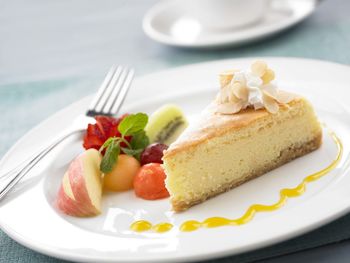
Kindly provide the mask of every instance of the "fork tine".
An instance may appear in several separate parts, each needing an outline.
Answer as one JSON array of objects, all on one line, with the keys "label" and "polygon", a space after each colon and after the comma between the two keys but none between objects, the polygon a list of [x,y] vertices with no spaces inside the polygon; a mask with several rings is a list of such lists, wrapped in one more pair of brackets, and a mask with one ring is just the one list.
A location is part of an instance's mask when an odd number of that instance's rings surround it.
[{"label": "fork tine", "polygon": [[133,69],[124,68],[120,66],[117,67],[113,66],[110,70],[89,107],[87,114],[88,116],[105,115],[115,115],[119,110],[122,104],[129,89],[134,73]]},{"label": "fork tine", "polygon": [[131,83],[133,79],[134,74],[134,70],[132,69],[130,69],[128,73],[125,81],[122,86],[120,93],[116,98],[116,99],[113,104],[113,106],[111,110],[111,112],[113,115],[117,114],[122,104],[123,103],[131,85]]},{"label": "fork tine", "polygon": [[102,95],[95,108],[95,112],[99,114],[103,114],[106,115],[107,113],[103,111],[104,108],[115,86],[115,85],[119,80],[122,73],[123,72],[122,67],[118,66],[111,80],[106,88],[102,94]]},{"label": "fork tine", "polygon": [[126,76],[126,70],[127,69],[123,68],[121,74],[120,72],[120,76],[117,81],[113,83],[112,90],[112,91],[102,110],[103,112],[107,114],[111,114],[110,109],[112,105],[114,102],[114,98],[119,95],[123,83]]},{"label": "fork tine", "polygon": [[129,73],[129,69],[127,68],[125,68],[122,73],[120,77],[118,82],[115,85],[112,93],[108,101],[105,106],[103,111],[110,114],[114,114],[114,112],[112,112],[112,109],[116,100],[120,95],[122,90],[123,90],[125,83],[125,81]]},{"label": "fork tine", "polygon": [[116,66],[112,66],[105,78],[103,82],[97,92],[90,104],[88,108],[88,112],[92,112],[94,111],[104,92],[109,85],[110,82],[116,71]]}]

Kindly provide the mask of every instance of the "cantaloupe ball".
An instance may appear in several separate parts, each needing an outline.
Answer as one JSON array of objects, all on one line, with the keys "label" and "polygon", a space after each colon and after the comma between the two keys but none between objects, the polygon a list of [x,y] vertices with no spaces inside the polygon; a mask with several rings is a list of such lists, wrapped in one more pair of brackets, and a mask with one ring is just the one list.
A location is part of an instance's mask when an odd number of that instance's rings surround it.
[{"label": "cantaloupe ball", "polygon": [[116,165],[114,165],[113,170],[109,173],[105,174],[104,179],[104,189],[111,191],[125,191],[133,188],[133,181],[135,176],[138,172],[140,168],[140,164],[137,159],[131,156],[124,154],[120,154]]}]

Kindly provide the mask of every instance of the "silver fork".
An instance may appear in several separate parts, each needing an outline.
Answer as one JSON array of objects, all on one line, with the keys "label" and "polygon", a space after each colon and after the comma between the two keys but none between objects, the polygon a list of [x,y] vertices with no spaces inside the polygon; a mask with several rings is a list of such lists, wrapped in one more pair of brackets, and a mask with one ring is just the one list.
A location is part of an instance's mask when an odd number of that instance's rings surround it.
[{"label": "silver fork", "polygon": [[134,70],[126,68],[113,66],[108,73],[92,101],[86,113],[79,116],[73,121],[72,125],[58,136],[49,144],[32,157],[22,163],[13,169],[5,173],[0,175],[0,200],[4,198],[7,193],[42,159],[58,145],[73,134],[82,133],[86,128],[88,123],[94,123],[93,117],[97,115],[103,115],[112,116],[117,114],[126,96],[132,81],[134,74]]}]

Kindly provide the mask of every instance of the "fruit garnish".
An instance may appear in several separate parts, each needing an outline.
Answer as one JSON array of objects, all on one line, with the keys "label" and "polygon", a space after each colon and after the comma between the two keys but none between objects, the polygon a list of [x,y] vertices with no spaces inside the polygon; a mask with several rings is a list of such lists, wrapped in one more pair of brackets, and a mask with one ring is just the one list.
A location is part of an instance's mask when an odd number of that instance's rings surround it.
[{"label": "fruit garnish", "polygon": [[148,123],[145,129],[146,133],[149,138],[151,143],[157,142],[169,145],[177,139],[177,138],[188,125],[186,118],[179,107],[175,105],[165,105],[160,108],[151,115]]},{"label": "fruit garnish", "polygon": [[134,190],[136,195],[141,198],[149,200],[154,200],[164,198],[170,196],[165,186],[165,182],[166,176],[165,172],[160,163],[150,163],[141,167],[141,168],[137,174],[134,179]]},{"label": "fruit garnish", "polygon": [[[93,148],[99,150],[108,138],[117,136],[118,138],[121,134],[118,129],[119,124],[127,115],[125,114],[118,118],[116,118],[105,116],[95,116],[96,124],[88,124],[87,130],[85,136],[84,134],[83,147],[87,150]],[[131,137],[126,137],[126,141],[131,141]]]},{"label": "fruit garnish", "polygon": [[140,159],[141,165],[144,165],[150,163],[158,163],[162,164],[163,163],[162,159],[163,155],[163,151],[165,151],[168,147],[167,145],[159,143],[155,143],[146,147],[142,153]]},{"label": "fruit garnish", "polygon": [[[139,159],[141,153],[149,143],[149,140],[144,130],[145,127],[148,121],[148,116],[143,113],[139,113],[135,114],[131,114],[122,119],[118,125],[117,129],[120,134],[116,136],[108,138],[99,149],[100,152],[106,151],[101,163],[100,169],[103,173],[107,173],[111,172],[115,164],[117,163],[119,155],[122,152],[128,155],[133,156]],[[128,140],[129,137],[132,140]]]},{"label": "fruit garnish", "polygon": [[112,170],[104,175],[104,189],[111,191],[125,191],[133,188],[133,181],[140,168],[140,164],[138,160],[133,157],[129,155],[124,154],[120,154],[118,158],[117,164],[113,166]]},{"label": "fruit garnish", "polygon": [[57,207],[63,212],[68,215],[81,217],[94,216],[100,213],[101,209],[102,187],[102,175],[99,169],[102,156],[96,149],[89,149],[74,159],[70,165],[62,180],[62,183],[57,196],[56,203]]}]

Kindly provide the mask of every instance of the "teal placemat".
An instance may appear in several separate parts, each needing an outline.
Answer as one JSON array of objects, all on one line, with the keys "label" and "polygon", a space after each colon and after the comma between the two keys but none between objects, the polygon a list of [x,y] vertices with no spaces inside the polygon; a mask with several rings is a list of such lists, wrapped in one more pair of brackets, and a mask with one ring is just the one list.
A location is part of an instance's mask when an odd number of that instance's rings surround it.
[{"label": "teal placemat", "polygon": [[1,115],[0,124],[0,157],[26,132],[37,124],[51,115],[58,110],[72,103],[82,97],[89,94],[93,93],[96,89],[100,80],[81,80],[80,78],[62,79],[46,81],[19,83],[0,85],[0,111]]}]

